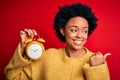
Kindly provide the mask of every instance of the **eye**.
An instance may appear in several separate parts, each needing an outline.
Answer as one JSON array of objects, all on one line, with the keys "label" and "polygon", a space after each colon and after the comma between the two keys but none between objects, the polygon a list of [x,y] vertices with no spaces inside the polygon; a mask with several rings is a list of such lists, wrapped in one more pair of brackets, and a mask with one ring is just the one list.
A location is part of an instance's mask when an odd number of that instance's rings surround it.
[{"label": "eye", "polygon": [[72,29],[69,31],[73,32],[77,32],[77,29]]},{"label": "eye", "polygon": [[87,34],[88,32],[88,30],[83,30],[83,33]]}]

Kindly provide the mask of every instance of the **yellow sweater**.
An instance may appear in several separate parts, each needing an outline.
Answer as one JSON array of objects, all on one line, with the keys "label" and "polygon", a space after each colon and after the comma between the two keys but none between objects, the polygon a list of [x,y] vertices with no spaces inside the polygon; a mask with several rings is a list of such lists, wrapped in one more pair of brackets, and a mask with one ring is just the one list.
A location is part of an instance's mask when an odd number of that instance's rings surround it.
[{"label": "yellow sweater", "polygon": [[89,64],[89,58],[93,53],[86,49],[87,51],[86,55],[79,59],[74,59],[66,56],[64,48],[56,49],[53,48],[46,50],[43,57],[39,60],[34,61],[30,60],[27,60],[24,56],[24,59],[21,55],[20,50],[20,45],[19,45],[15,52],[14,56],[11,59],[9,63],[6,67],[5,70],[6,80],[39,80],[110,80],[109,76],[109,72],[106,63],[99,66],[94,67],[90,67]]}]

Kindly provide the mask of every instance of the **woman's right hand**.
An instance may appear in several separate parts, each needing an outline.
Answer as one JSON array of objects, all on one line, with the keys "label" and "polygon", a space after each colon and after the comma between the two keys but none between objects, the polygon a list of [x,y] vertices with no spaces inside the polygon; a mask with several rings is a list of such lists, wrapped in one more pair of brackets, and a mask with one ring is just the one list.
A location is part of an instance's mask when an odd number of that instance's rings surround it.
[{"label": "woman's right hand", "polygon": [[26,29],[20,31],[20,35],[21,41],[20,40],[21,48],[21,52],[23,56],[24,54],[24,52],[26,45],[25,41],[28,39],[30,39],[34,37],[36,34],[37,36],[37,34],[36,30],[32,29],[28,29],[24,28]]}]

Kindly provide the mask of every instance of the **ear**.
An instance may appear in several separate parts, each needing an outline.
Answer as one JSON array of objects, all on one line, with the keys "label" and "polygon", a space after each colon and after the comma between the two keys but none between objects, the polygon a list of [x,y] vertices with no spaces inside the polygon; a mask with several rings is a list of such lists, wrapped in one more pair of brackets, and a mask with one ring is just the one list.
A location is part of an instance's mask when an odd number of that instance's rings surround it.
[{"label": "ear", "polygon": [[60,28],[60,33],[64,36],[65,35],[64,30],[64,28]]}]

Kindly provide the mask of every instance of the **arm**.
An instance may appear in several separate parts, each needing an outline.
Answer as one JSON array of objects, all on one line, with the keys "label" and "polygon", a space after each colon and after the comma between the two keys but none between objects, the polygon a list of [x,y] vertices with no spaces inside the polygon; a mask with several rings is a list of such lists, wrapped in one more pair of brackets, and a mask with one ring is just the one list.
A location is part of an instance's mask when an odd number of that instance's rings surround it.
[{"label": "arm", "polygon": [[91,67],[87,62],[84,67],[85,77],[86,75],[86,80],[110,80],[109,71],[108,70],[107,63],[102,64],[98,66],[95,66]]},{"label": "arm", "polygon": [[7,66],[6,65],[5,71],[5,75],[7,80],[27,80],[32,77],[31,76],[30,66],[31,62],[26,59],[23,58],[20,52],[20,45],[19,43],[18,47],[15,52],[12,58]]},{"label": "arm", "polygon": [[90,63],[86,63],[84,67],[85,75],[87,80],[110,80],[109,72],[107,64],[105,60],[107,56],[111,55],[108,53],[103,56],[101,53],[97,53],[95,54],[94,54],[90,57],[89,62]]},{"label": "arm", "polygon": [[31,62],[29,58],[28,58],[24,52],[25,50],[26,45],[25,41],[29,38],[33,38],[36,34],[37,36],[37,32],[35,30],[29,29],[25,29],[20,31],[20,36],[21,40],[20,43],[17,48],[14,54],[14,55],[7,66],[6,65],[5,71],[5,75],[7,80],[26,80],[31,79]]}]

